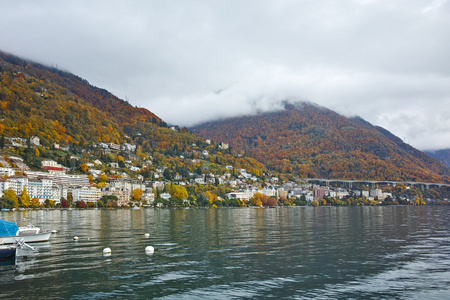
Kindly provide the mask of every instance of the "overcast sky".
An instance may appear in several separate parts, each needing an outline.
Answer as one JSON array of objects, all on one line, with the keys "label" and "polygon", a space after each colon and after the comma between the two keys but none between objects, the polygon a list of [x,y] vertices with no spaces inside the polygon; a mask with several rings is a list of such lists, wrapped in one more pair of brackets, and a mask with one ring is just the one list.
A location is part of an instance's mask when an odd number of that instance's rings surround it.
[{"label": "overcast sky", "polygon": [[450,2],[445,0],[391,0],[377,1],[373,0],[249,1],[110,1],[18,1],[0,0],[0,50],[69,71],[135,105],[149,109],[168,123],[186,126],[213,119],[252,113],[256,110],[276,110],[285,99],[315,102],[347,116],[359,115],[373,124],[382,126],[420,150],[450,148]]}]

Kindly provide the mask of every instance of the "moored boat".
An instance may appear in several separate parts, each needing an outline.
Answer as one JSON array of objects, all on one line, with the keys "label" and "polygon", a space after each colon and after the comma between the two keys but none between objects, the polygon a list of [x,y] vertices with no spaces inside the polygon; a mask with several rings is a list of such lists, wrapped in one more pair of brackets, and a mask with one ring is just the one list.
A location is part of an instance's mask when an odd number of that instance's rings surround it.
[{"label": "moored boat", "polygon": [[[0,245],[0,260],[6,260],[15,258],[16,254],[16,246],[12,245]],[[1,244],[2,240],[0,237],[0,242]]]},{"label": "moored boat", "polygon": [[19,228],[14,222],[10,222],[2,220],[0,220],[0,238],[3,242],[3,244],[12,244],[22,238],[25,243],[42,242],[48,241],[51,235],[51,232],[41,232],[39,227],[35,227],[31,225]]}]

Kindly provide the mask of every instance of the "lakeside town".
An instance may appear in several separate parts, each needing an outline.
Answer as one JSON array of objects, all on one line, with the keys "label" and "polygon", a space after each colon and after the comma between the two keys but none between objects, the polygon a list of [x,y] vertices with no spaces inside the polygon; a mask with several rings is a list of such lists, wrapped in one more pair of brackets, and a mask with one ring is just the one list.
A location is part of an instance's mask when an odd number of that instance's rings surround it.
[{"label": "lakeside town", "polygon": [[[65,154],[66,166],[52,159],[45,158],[36,160],[46,149],[41,146],[38,136],[28,139],[2,137],[3,147],[11,153],[30,153],[40,165],[39,169],[30,167],[20,155],[5,155],[0,156],[0,208],[4,210],[10,209],[41,208],[100,208],[179,207],[202,206],[218,207],[225,206],[272,206],[311,205],[315,206],[334,205],[342,206],[359,205],[386,205],[401,204],[405,205],[448,204],[448,199],[434,199],[427,197],[426,190],[402,184],[380,187],[367,184],[361,184],[351,188],[340,185],[331,185],[323,186],[319,183],[282,179],[275,176],[258,176],[245,169],[226,164],[223,169],[207,167],[209,153],[207,149],[212,141],[206,140],[203,149],[197,145],[192,145],[196,150],[186,153],[190,158],[180,155],[179,160],[192,167],[199,166],[192,172],[187,168],[174,174],[169,167],[157,164],[158,159],[138,152],[135,144],[131,143],[118,144],[110,143],[100,143],[93,145],[92,150],[78,149],[74,146],[62,147],[54,143],[52,150]],[[228,148],[227,144],[222,143],[218,146],[223,150]],[[99,157],[95,159],[95,152],[100,153]]]}]

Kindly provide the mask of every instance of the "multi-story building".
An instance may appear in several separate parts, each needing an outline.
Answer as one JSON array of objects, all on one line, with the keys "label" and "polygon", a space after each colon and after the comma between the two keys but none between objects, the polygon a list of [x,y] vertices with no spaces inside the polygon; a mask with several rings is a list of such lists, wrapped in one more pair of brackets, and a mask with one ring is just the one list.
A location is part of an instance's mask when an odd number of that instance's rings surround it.
[{"label": "multi-story building", "polygon": [[50,199],[56,202],[54,203],[59,203],[61,200],[61,198],[67,199],[68,191],[68,190],[66,187],[53,184],[52,187],[52,199]]},{"label": "multi-story building", "polygon": [[154,195],[153,191],[151,187],[146,187],[146,189],[142,195],[141,199],[144,201],[147,201],[149,204],[154,202],[155,198],[155,193]]},{"label": "multi-story building", "polygon": [[19,195],[22,191],[24,187],[27,188],[28,184],[28,178],[24,176],[11,176],[13,177],[9,177],[8,180],[10,183],[10,187],[15,191],[16,195]]},{"label": "multi-story building", "polygon": [[145,184],[139,181],[123,180],[119,180],[121,179],[117,180],[111,180],[110,183],[110,187],[120,188],[125,189],[129,189],[127,190],[131,191],[135,189],[141,189],[143,192],[145,189]]},{"label": "multi-story building", "polygon": [[245,200],[249,200],[248,195],[246,193],[239,191],[233,191],[231,192],[226,194],[226,198],[229,199]]},{"label": "multi-story building", "polygon": [[110,187],[106,187],[101,190],[102,197],[103,196],[108,195],[112,195],[117,197],[118,199],[118,206],[122,206],[126,204],[130,201],[131,195],[131,194],[130,190],[123,188]]},{"label": "multi-story building", "polygon": [[87,175],[80,175],[56,174],[52,174],[45,172],[27,171],[23,172],[29,177],[37,177],[41,176],[46,177],[52,179],[53,183],[59,186],[70,187],[82,186],[86,186],[89,187],[90,185],[89,180]]},{"label": "multi-story building", "polygon": [[12,168],[4,167],[0,167],[0,174],[3,178],[6,174],[9,178],[10,177],[15,175],[15,170]]},{"label": "multi-story building", "polygon": [[33,198],[38,198],[41,204],[42,203],[46,201],[44,200],[53,200],[52,181],[51,179],[45,178],[33,178],[28,180],[27,192],[30,197]]},{"label": "multi-story building", "polygon": [[314,188],[313,190],[313,194],[314,200],[319,200],[323,199],[323,198],[325,195],[325,190],[322,188]]},{"label": "multi-story building", "polygon": [[8,189],[11,188],[12,188],[11,183],[9,180],[4,179],[0,179],[0,197],[4,196],[3,195],[3,191]]},{"label": "multi-story building", "polygon": [[91,202],[95,203],[101,198],[102,194],[101,190],[97,188],[93,187],[77,187],[79,188],[75,188],[71,189],[72,193],[73,201],[76,202],[83,201],[87,203],[87,202]]}]

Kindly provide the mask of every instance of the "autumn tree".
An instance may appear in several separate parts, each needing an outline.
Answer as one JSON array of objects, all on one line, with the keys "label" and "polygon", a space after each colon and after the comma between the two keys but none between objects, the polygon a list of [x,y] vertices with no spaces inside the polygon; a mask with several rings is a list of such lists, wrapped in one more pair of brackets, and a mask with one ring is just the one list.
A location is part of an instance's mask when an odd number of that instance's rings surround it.
[{"label": "autumn tree", "polygon": [[69,208],[69,204],[67,200],[63,198],[61,201],[61,207],[64,208]]},{"label": "autumn tree", "polygon": [[125,166],[125,162],[123,157],[119,155],[116,158],[116,162],[117,162],[120,168],[126,167]]},{"label": "autumn tree", "polygon": [[24,186],[19,199],[20,203],[21,206],[25,207],[29,207],[31,203],[31,197],[28,195],[26,187]]},{"label": "autumn tree", "polygon": [[82,172],[86,174],[87,173],[88,167],[86,163],[82,163],[84,164],[81,164],[80,168]]},{"label": "autumn tree", "polygon": [[19,207],[19,203],[18,198],[15,192],[12,188],[10,188],[3,191],[3,198],[7,199],[13,202],[13,204],[15,208]]},{"label": "autumn tree", "polygon": [[218,198],[217,195],[209,191],[206,191],[204,194],[208,200],[210,205],[214,203],[214,200],[215,202]]},{"label": "autumn tree", "polygon": [[55,207],[55,201],[48,199],[47,198],[44,202],[44,207],[48,208],[52,208]]},{"label": "autumn tree", "polygon": [[197,204],[197,205],[201,206],[205,206],[209,204],[209,201],[206,196],[203,193],[199,195],[196,200]]},{"label": "autumn tree", "polygon": [[255,192],[252,198],[250,198],[250,201],[251,205],[256,206],[262,206],[263,204],[263,199],[266,203],[267,199],[267,196],[258,192],[256,194]]},{"label": "autumn tree", "polygon": [[107,175],[103,173],[100,177],[100,181],[103,182],[107,182],[108,180],[108,176]]},{"label": "autumn tree", "polygon": [[139,201],[141,198],[143,193],[142,189],[133,189],[132,194],[132,199],[135,201]]},{"label": "autumn tree", "polygon": [[40,203],[39,198],[34,197],[34,198],[31,199],[31,206],[35,208],[39,207],[40,205]]},{"label": "autumn tree", "polygon": [[171,188],[171,197],[172,197],[179,200],[184,200],[188,198],[188,193],[185,187],[184,187],[180,185],[173,185]]},{"label": "autumn tree", "polygon": [[69,205],[69,207],[72,206],[73,202],[73,195],[71,194],[67,194],[67,201]]}]

